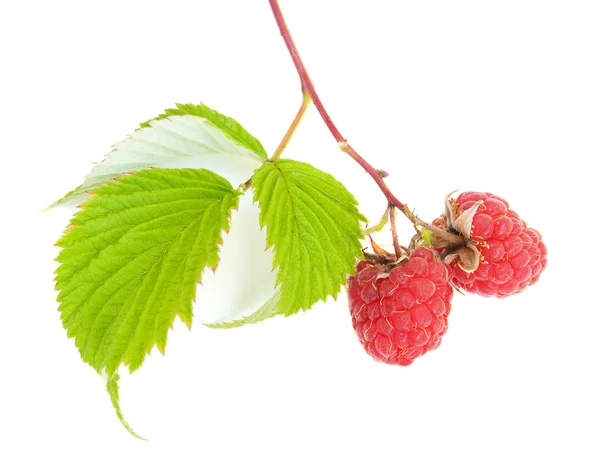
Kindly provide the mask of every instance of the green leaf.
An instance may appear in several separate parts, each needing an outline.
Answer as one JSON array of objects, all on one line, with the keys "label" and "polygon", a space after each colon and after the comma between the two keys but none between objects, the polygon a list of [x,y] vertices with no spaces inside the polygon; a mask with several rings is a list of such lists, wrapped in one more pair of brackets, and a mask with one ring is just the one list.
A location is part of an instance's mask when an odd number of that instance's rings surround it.
[{"label": "green leaf", "polygon": [[290,315],[301,310],[306,310],[319,300],[325,301],[329,295],[336,298],[348,275],[353,273],[357,259],[361,257],[361,243],[362,233],[360,221],[367,221],[358,211],[358,203],[350,192],[332,176],[305,163],[284,159],[266,163],[256,170],[252,179],[254,198],[260,209],[260,224],[267,227],[267,247],[274,246],[274,266],[278,267],[277,281],[281,289],[281,296],[277,306],[278,313]]},{"label": "green leaf", "polygon": [[[253,136],[236,121],[232,118],[221,114],[202,103],[197,105],[191,104],[181,104],[177,103],[175,108],[166,109],[164,114],[161,114],[154,119],[162,119],[172,116],[190,115],[205,118],[213,125],[218,128],[230,139],[253,152],[258,156],[267,159],[267,154],[260,141]],[[141,124],[142,128],[150,126],[150,121]]]},{"label": "green leaf", "polygon": [[111,379],[123,363],[132,371],[137,369],[154,346],[164,353],[168,331],[177,316],[190,327],[192,319],[192,306],[203,271],[208,267],[216,270],[219,261],[218,254],[223,232],[229,231],[231,211],[237,207],[240,194],[223,178],[205,169],[152,169],[125,176],[96,189],[90,199],[84,203],[56,245],[62,248],[56,260],[61,263],[56,272],[56,285],[62,321],[69,337],[73,337],[83,360]]},{"label": "green leaf", "polygon": [[86,191],[91,190],[122,174],[142,170],[152,166],[165,167],[176,160],[187,158],[220,158],[243,157],[261,162],[265,160],[248,149],[231,140],[221,129],[216,127],[206,118],[189,115],[181,116],[173,115],[160,120],[152,121],[146,127],[139,129],[126,139],[116,145],[103,161],[94,167],[81,185],[53,204],[50,208],[68,200],[82,200]]},{"label": "green leaf", "polygon": [[104,374],[106,381],[106,389],[110,396],[112,405],[116,412],[117,416],[123,425],[129,432],[130,434],[139,439],[147,441],[146,439],[142,437],[134,431],[130,425],[125,421],[123,414],[120,407],[119,394],[119,389],[118,382],[120,378],[119,374],[115,373],[112,377],[108,378],[106,374]]},{"label": "green leaf", "polygon": [[220,329],[236,328],[248,324],[254,324],[260,322],[277,314],[277,311],[280,294],[279,288],[277,288],[275,292],[259,309],[249,316],[229,321],[214,323],[203,324],[209,328]]}]

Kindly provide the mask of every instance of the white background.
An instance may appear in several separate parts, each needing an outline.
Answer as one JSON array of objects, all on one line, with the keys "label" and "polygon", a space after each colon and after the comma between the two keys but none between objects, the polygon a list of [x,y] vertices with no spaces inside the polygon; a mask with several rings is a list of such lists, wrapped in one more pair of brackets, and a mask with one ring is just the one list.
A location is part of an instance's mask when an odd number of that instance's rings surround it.
[{"label": "white background", "polygon": [[[200,290],[197,318],[191,333],[177,322],[164,356],[152,354],[140,371],[122,377],[122,405],[127,419],[149,442],[135,440],[120,426],[96,373],[82,361],[61,326],[52,282],[56,250],[53,246],[73,210],[37,213],[80,182],[92,165],[142,122],[178,102],[202,102],[238,120],[272,152],[300,103],[299,83],[265,0],[56,2],[6,2],[0,15],[1,260],[0,429],[0,474],[290,475],[303,474],[486,474],[600,474],[598,388],[599,350],[597,165],[600,149],[599,10],[595,1],[418,1],[282,0],[281,4],[300,51],[327,108],[349,142],[373,164],[390,172],[389,186],[428,221],[442,212],[444,194],[455,189],[490,191],[504,196],[528,223],[541,231],[549,249],[549,264],[540,282],[523,294],[503,300],[456,295],[449,329],[440,348],[403,369],[371,361],[357,341],[350,323],[345,294],[304,314],[222,332],[201,326],[248,289],[257,290],[271,279],[246,269],[251,261],[266,270],[263,240],[246,203],[224,245],[222,267]],[[355,194],[369,219],[378,219],[386,205],[381,194],[360,168],[341,152],[312,108],[285,155],[308,161],[334,174]],[[400,236],[407,243],[412,233],[404,221]]]}]

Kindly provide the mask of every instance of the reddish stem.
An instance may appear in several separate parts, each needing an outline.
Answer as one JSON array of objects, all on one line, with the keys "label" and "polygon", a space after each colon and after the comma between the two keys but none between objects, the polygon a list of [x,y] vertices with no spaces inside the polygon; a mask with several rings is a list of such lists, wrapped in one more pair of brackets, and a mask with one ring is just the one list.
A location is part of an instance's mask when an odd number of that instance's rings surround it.
[{"label": "reddish stem", "polygon": [[277,0],[269,0],[270,5],[281,34],[293,61],[300,78],[303,90],[307,91],[321,116],[334,137],[339,142],[345,142],[345,140],[331,119],[324,107],[318,95],[295,46],[279,5]]},{"label": "reddish stem", "polygon": [[308,94],[331,133],[338,143],[340,149],[351,157],[368,173],[378,186],[390,204],[396,207],[416,225],[420,225],[445,238],[450,242],[463,243],[463,238],[432,226],[412,213],[410,209],[393,194],[384,181],[385,172],[376,169],[354,150],[347,142],[335,125],[323,105],[296,48],[277,0],[269,0],[270,5],[281,34],[300,78],[303,92]]},{"label": "reddish stem", "polygon": [[308,93],[318,111],[331,133],[338,143],[341,149],[349,155],[373,178],[391,204],[401,209],[405,206],[395,197],[384,182],[379,171],[372,166],[353,149],[346,141],[333,122],[320,99],[292,39],[291,34],[288,28],[277,0],[269,0],[278,27],[299,75],[303,89]]}]

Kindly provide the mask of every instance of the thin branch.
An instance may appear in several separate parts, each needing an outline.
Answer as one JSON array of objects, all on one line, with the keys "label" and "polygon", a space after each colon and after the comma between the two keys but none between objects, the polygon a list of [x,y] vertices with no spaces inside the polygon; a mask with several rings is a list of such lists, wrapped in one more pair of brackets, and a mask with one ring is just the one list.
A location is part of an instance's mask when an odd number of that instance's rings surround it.
[{"label": "thin branch", "polygon": [[309,93],[305,90],[303,90],[303,99],[300,107],[295,117],[274,153],[272,155],[270,160],[274,161],[275,160],[281,157],[281,155],[287,146],[295,132],[304,114],[311,102],[311,98]]},{"label": "thin branch", "polygon": [[354,150],[342,135],[327,112],[317,93],[297,50],[290,33],[277,0],[269,0],[272,11],[279,29],[299,76],[303,89],[310,97],[329,130],[337,142],[340,149],[351,157],[368,173],[378,186],[386,198],[388,202],[397,208],[414,224],[425,228],[453,243],[461,244],[465,242],[461,237],[435,227],[425,222],[413,214],[408,207],[395,196],[383,180],[384,173],[375,168]]},{"label": "thin branch", "polygon": [[322,103],[318,95],[296,48],[280,8],[277,0],[269,0],[270,5],[281,34],[296,68],[300,78],[303,90],[307,91],[321,116],[337,142],[345,142],[343,137],[329,116]]}]

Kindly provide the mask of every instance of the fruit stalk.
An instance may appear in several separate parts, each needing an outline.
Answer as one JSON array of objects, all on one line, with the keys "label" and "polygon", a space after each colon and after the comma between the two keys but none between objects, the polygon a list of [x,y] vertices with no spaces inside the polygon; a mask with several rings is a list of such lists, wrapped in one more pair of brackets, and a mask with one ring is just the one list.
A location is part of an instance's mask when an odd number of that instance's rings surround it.
[{"label": "fruit stalk", "polygon": [[389,209],[388,207],[389,213],[389,217],[392,236],[394,249],[396,255],[396,259],[400,259],[402,255],[402,250],[399,243],[396,224],[396,210],[395,206],[390,204]]},{"label": "fruit stalk", "polygon": [[329,115],[317,93],[294,43],[277,0],[269,0],[270,5],[281,35],[284,41],[300,78],[303,94],[308,94],[329,130],[337,142],[340,149],[351,157],[368,173],[378,186],[386,198],[388,202],[397,208],[414,224],[425,228],[452,243],[464,244],[463,238],[428,224],[415,215],[410,209],[393,194],[383,179],[386,174],[374,167],[355,150],[351,147],[338,129]]}]

